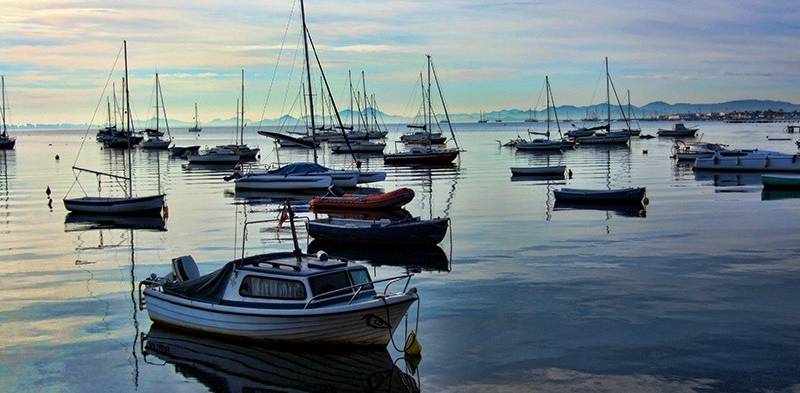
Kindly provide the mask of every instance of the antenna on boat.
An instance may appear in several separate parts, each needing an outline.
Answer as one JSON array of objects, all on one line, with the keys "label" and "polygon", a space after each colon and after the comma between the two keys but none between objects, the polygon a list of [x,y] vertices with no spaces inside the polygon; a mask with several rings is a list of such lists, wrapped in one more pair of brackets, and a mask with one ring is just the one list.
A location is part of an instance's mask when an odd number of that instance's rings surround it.
[{"label": "antenna on boat", "polygon": [[285,209],[288,214],[288,218],[290,223],[290,228],[291,230],[294,249],[293,250],[293,254],[297,260],[299,264],[302,260],[302,252],[299,246],[294,220],[294,213],[289,202],[288,198],[285,202]]}]

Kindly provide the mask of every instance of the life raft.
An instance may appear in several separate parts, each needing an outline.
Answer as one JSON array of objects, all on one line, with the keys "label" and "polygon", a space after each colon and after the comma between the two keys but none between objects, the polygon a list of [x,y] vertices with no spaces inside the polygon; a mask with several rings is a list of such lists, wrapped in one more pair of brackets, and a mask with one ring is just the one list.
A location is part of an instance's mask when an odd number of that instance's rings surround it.
[{"label": "life raft", "polygon": [[316,210],[323,209],[330,209],[341,210],[345,209],[372,210],[397,209],[410,202],[414,197],[414,190],[407,188],[401,188],[390,192],[378,194],[370,195],[346,194],[342,196],[330,196],[316,197],[311,199],[309,203],[312,209]]}]

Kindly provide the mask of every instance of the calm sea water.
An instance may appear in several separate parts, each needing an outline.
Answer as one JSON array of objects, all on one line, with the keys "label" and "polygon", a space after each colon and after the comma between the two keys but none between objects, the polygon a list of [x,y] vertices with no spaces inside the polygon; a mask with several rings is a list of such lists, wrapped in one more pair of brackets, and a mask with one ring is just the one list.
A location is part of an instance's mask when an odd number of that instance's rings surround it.
[{"label": "calm sea water", "polygon": [[[763,194],[757,175],[699,174],[670,160],[670,140],[634,140],[630,148],[583,148],[555,155],[517,153],[496,143],[526,131],[523,124],[457,125],[464,153],[459,167],[432,170],[388,168],[388,180],[374,188],[412,187],[418,194],[407,210],[424,217],[450,216],[453,233],[434,250],[372,250],[358,255],[373,260],[372,275],[383,278],[405,271],[403,264],[421,267],[413,282],[421,293],[419,336],[424,349],[421,363],[413,367],[394,350],[315,353],[237,344],[152,329],[146,314],[137,309],[135,284],[152,273],[166,274],[170,258],[191,253],[206,273],[233,257],[243,221],[273,218],[284,195],[237,194],[222,178],[229,171],[184,167],[185,161],[169,159],[167,153],[135,151],[135,191],[141,195],[165,189],[170,216],[164,221],[87,221],[67,216],[60,198],[98,192],[97,179],[84,173],[76,185],[72,168],[84,131],[20,131],[16,150],[0,154],[0,390],[15,391],[287,391],[498,391],[796,391],[800,381],[800,194]],[[647,186],[650,204],[645,211],[565,209],[555,206],[551,190],[564,186],[593,188]],[[794,153],[794,142],[767,141],[766,136],[781,134],[783,125],[701,123],[704,140]],[[511,181],[509,166],[566,164],[575,176],[567,181]],[[101,170],[122,170],[124,154],[100,149],[90,133],[76,165]],[[290,249],[286,234],[264,227],[249,232],[247,253]],[[175,132],[178,145],[231,143],[231,129],[205,129],[198,139],[181,129]],[[251,132],[246,142],[261,145],[263,162],[275,161],[273,145]],[[349,157],[322,154],[322,163],[334,167],[350,166]],[[308,153],[281,149],[281,161],[312,160]],[[381,158],[365,159],[366,168],[382,169]],[[645,134],[668,124],[643,122]],[[111,181],[100,184],[103,193],[119,191]],[[49,186],[54,195],[51,209],[44,190]],[[395,126],[391,140],[403,130]]]}]

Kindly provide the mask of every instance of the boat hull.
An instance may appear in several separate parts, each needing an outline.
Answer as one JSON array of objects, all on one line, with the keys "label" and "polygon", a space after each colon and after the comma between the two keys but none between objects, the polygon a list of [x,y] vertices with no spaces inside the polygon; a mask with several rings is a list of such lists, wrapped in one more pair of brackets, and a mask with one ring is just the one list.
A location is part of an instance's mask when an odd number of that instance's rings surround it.
[{"label": "boat hull", "polygon": [[698,130],[699,129],[694,129],[678,131],[662,129],[658,130],[657,135],[663,137],[694,137]]},{"label": "boat hull", "polygon": [[800,176],[772,175],[762,175],[761,178],[762,183],[765,189],[800,189]]},{"label": "boat hull", "polygon": [[234,164],[238,163],[242,159],[237,155],[229,155],[207,154],[189,154],[187,158],[190,164]]},{"label": "boat hull", "polygon": [[269,309],[205,303],[184,298],[148,288],[143,291],[149,317],[155,323],[191,330],[249,340],[287,343],[374,346],[387,346],[393,333],[411,305],[416,300],[416,296],[406,294],[387,297],[384,301],[378,299],[346,305],[312,309]]},{"label": "boat hull", "polygon": [[142,197],[127,198],[119,197],[83,197],[63,200],[66,209],[72,212],[102,214],[151,214],[155,215],[160,214],[161,210],[164,205],[165,194]]},{"label": "boat hull", "polygon": [[588,203],[619,203],[623,202],[638,203],[642,202],[646,193],[646,189],[642,187],[640,188],[632,188],[612,190],[567,189],[555,190],[554,195],[557,201],[579,202]]},{"label": "boat hull", "polygon": [[548,175],[563,175],[566,170],[566,166],[548,166],[544,167],[514,167],[510,168],[513,175],[518,176],[525,176]]},{"label": "boat hull", "polygon": [[444,151],[442,152],[416,153],[400,153],[388,154],[384,156],[384,163],[388,165],[447,165],[452,163],[458,155],[458,151]]},{"label": "boat hull", "polygon": [[260,174],[258,175],[248,175],[236,180],[235,185],[236,190],[297,190],[320,189],[326,189],[333,184],[331,176],[324,175],[316,176],[291,176]]},{"label": "boat hull", "polygon": [[398,209],[413,200],[415,195],[414,191],[408,188],[402,188],[386,193],[371,195],[347,195],[340,197],[316,197],[309,202],[312,209],[332,209],[336,210],[347,209],[366,210],[389,209]]},{"label": "boat hull", "polygon": [[140,146],[144,149],[161,149],[165,150],[169,148],[171,141],[167,140],[163,140],[151,141],[150,140],[142,142]]},{"label": "boat hull", "polygon": [[537,142],[519,142],[514,145],[518,150],[527,151],[557,151],[566,148],[564,144],[560,142],[549,142],[535,143]]},{"label": "boat hull", "polygon": [[16,139],[14,138],[6,138],[0,137],[0,150],[9,150],[14,149],[16,141]]},{"label": "boat hull", "polygon": [[714,156],[707,158],[696,158],[692,169],[701,171],[705,170],[716,171],[749,172],[800,172],[800,157],[797,155],[784,155],[786,156],[734,157],[718,157]]},{"label": "boat hull", "polygon": [[630,139],[630,135],[626,134],[621,134],[619,135],[595,135],[583,137],[579,137],[575,138],[578,143],[582,145],[606,145],[610,144],[617,145],[623,145],[628,144]]},{"label": "boat hull", "polygon": [[434,220],[399,222],[383,225],[377,222],[369,226],[356,226],[332,224],[325,220],[311,221],[307,223],[309,236],[319,240],[336,241],[350,243],[374,243],[397,244],[425,244],[434,245],[440,243],[445,237],[449,224],[449,219],[432,219]]}]

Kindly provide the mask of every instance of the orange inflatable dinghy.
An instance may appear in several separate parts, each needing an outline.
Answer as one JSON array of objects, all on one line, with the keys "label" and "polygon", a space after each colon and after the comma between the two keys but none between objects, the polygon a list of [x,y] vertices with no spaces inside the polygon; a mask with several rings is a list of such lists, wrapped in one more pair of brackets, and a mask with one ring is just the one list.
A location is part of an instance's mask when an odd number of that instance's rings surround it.
[{"label": "orange inflatable dinghy", "polygon": [[332,196],[316,197],[310,200],[310,205],[312,209],[329,209],[342,210],[347,209],[370,210],[395,209],[399,208],[411,201],[414,197],[414,190],[407,188],[401,188],[390,192],[378,194],[370,195],[346,194],[340,197]]}]

